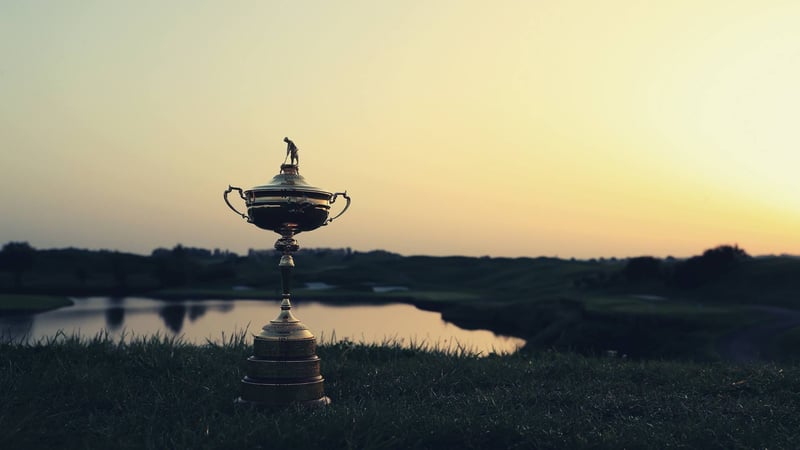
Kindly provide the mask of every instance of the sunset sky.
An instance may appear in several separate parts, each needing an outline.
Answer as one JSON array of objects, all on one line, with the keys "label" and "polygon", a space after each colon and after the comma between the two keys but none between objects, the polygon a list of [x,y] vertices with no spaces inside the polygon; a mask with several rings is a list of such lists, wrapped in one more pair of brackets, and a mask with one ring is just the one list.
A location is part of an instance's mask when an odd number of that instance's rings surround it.
[{"label": "sunset sky", "polygon": [[247,224],[226,207],[221,196],[228,184],[248,188],[268,182],[284,159],[286,135],[300,147],[301,172],[311,184],[333,191],[347,190],[354,200],[350,211],[328,227],[297,236],[302,247],[350,247],[360,251],[384,249],[405,254],[576,257],[689,256],[720,244],[737,244],[752,254],[800,253],[800,1],[673,0],[526,1],[34,1],[0,1],[0,242],[27,241],[36,248],[75,247],[149,253],[154,247],[183,245],[234,250],[271,247],[278,236]]}]

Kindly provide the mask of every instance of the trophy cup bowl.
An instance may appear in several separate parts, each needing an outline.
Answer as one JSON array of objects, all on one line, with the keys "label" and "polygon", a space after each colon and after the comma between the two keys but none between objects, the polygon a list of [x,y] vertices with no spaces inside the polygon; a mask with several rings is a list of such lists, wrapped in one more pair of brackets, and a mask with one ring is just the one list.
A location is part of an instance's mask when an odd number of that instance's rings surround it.
[{"label": "trophy cup bowl", "polygon": [[[299,173],[296,165],[282,164],[280,173],[267,184],[244,191],[238,187],[231,186],[224,192],[224,198],[229,208],[251,223],[262,229],[273,231],[283,235],[288,229],[294,234],[304,231],[310,231],[328,224],[346,212],[350,204],[350,199],[345,192],[333,193],[311,186]],[[228,201],[228,194],[233,191],[237,191],[247,207],[247,214],[241,213]],[[340,195],[346,200],[345,208],[335,216],[329,218],[331,206]]]},{"label": "trophy cup bowl", "polygon": [[[224,193],[224,199],[229,208],[244,219],[262,229],[273,231],[281,235],[274,246],[282,255],[278,265],[280,269],[282,290],[281,310],[278,316],[263,327],[261,333],[254,336],[253,355],[246,361],[246,375],[241,382],[241,395],[236,403],[274,406],[298,403],[314,406],[330,404],[330,400],[324,393],[324,380],[320,373],[320,360],[316,355],[316,340],[311,331],[292,314],[290,286],[291,273],[294,267],[293,253],[300,249],[293,235],[305,231],[310,231],[326,225],[346,212],[351,200],[346,192],[333,193],[311,186],[299,173],[297,163],[297,147],[286,137],[289,148],[286,155],[292,155],[292,164],[282,164],[279,173],[267,184],[244,191],[238,187],[230,186]],[[247,214],[238,211],[228,200],[228,195],[236,190],[247,207]],[[331,206],[340,195],[347,200],[344,208],[337,215],[330,217]]]}]

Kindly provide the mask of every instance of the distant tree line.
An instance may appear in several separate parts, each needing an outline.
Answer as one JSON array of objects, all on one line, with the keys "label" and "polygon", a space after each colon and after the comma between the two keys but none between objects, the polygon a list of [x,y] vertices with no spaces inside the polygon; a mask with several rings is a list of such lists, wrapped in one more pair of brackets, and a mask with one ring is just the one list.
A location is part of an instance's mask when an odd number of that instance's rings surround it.
[{"label": "distant tree line", "polygon": [[[279,260],[276,250],[249,250],[248,255],[244,257],[228,250],[197,248],[179,244],[171,248],[156,248],[148,256],[107,250],[89,250],[72,248],[37,250],[27,242],[7,242],[0,251],[0,291],[13,292],[68,290],[72,293],[85,293],[117,291],[121,293],[179,287],[238,283],[245,284],[274,283],[278,276],[274,268]],[[355,253],[349,248],[339,249],[302,249],[296,254],[300,257],[313,257],[312,261],[322,259],[347,260]]]},{"label": "distant tree line", "polygon": [[[751,257],[736,245],[722,245],[686,259],[643,256],[626,259],[596,259],[585,261],[561,260],[557,258],[490,258],[403,256],[385,251],[355,252],[348,248],[301,249],[296,255],[299,263],[295,270],[294,279],[298,286],[305,281],[323,281],[352,289],[370,289],[375,283],[432,288],[459,286],[468,289],[480,289],[490,286],[508,292],[528,293],[545,279],[554,281],[558,278],[575,287],[592,289],[622,287],[632,284],[655,283],[678,289],[693,289],[720,278]],[[9,242],[0,249],[0,290],[7,292],[57,292],[78,295],[106,294],[116,292],[122,294],[184,287],[279,286],[278,255],[275,250],[249,250],[246,257],[227,250],[196,248],[179,244],[171,248],[157,248],[147,256],[106,250],[94,251],[70,248],[64,249],[36,250],[26,242]],[[565,272],[547,274],[561,267]]]}]

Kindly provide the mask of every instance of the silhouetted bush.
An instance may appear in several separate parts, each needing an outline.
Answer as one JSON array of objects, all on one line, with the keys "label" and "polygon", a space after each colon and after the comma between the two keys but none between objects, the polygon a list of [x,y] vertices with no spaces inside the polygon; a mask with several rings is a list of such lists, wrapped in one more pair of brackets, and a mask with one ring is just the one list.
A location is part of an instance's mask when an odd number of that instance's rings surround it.
[{"label": "silhouetted bush", "polygon": [[124,256],[119,252],[112,252],[109,257],[109,265],[114,281],[116,289],[122,289],[126,286],[127,280],[127,270]]},{"label": "silhouetted bush", "polygon": [[623,271],[625,279],[630,282],[638,282],[648,280],[658,280],[662,278],[661,265],[661,260],[650,256],[642,256],[629,259]]},{"label": "silhouetted bush", "polygon": [[201,282],[213,282],[235,278],[236,274],[236,261],[226,261],[222,263],[213,264],[201,269],[197,275],[197,280]]},{"label": "silhouetted bush", "polygon": [[672,282],[677,286],[683,288],[692,288],[697,287],[718,278],[728,271],[737,263],[750,257],[745,251],[737,246],[724,245],[711,249],[707,250],[700,256],[694,256],[685,261],[676,263],[672,277]]},{"label": "silhouetted bush", "polygon": [[187,285],[197,272],[197,263],[190,258],[190,255],[198,253],[179,244],[170,251],[162,251],[159,249],[153,252],[153,258],[155,262],[154,274],[161,287],[174,287]]},{"label": "silhouetted bush", "polygon": [[0,252],[0,270],[13,273],[15,286],[18,287],[22,285],[22,275],[33,268],[34,259],[36,250],[26,242],[10,242],[5,244]]}]

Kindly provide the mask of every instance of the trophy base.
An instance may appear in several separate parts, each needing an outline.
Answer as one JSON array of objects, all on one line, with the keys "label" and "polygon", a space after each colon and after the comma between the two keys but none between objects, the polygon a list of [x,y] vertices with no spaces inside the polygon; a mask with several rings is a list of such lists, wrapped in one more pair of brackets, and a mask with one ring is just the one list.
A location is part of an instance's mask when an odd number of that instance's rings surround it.
[{"label": "trophy base", "polygon": [[262,328],[262,332],[254,338],[253,346],[254,354],[245,361],[245,375],[240,384],[240,396],[236,404],[255,404],[268,407],[278,407],[293,404],[299,404],[309,406],[323,406],[330,403],[330,399],[324,393],[324,379],[320,373],[320,359],[316,354],[316,339],[306,326],[291,314],[291,305],[287,293],[281,304],[281,311],[278,317]]},{"label": "trophy base", "polygon": [[234,400],[234,405],[238,407],[267,408],[284,408],[293,405],[297,405],[301,407],[313,409],[330,405],[332,402],[330,398],[326,396],[324,396],[318,399],[306,401],[280,404],[246,400],[241,397],[239,397]]}]

